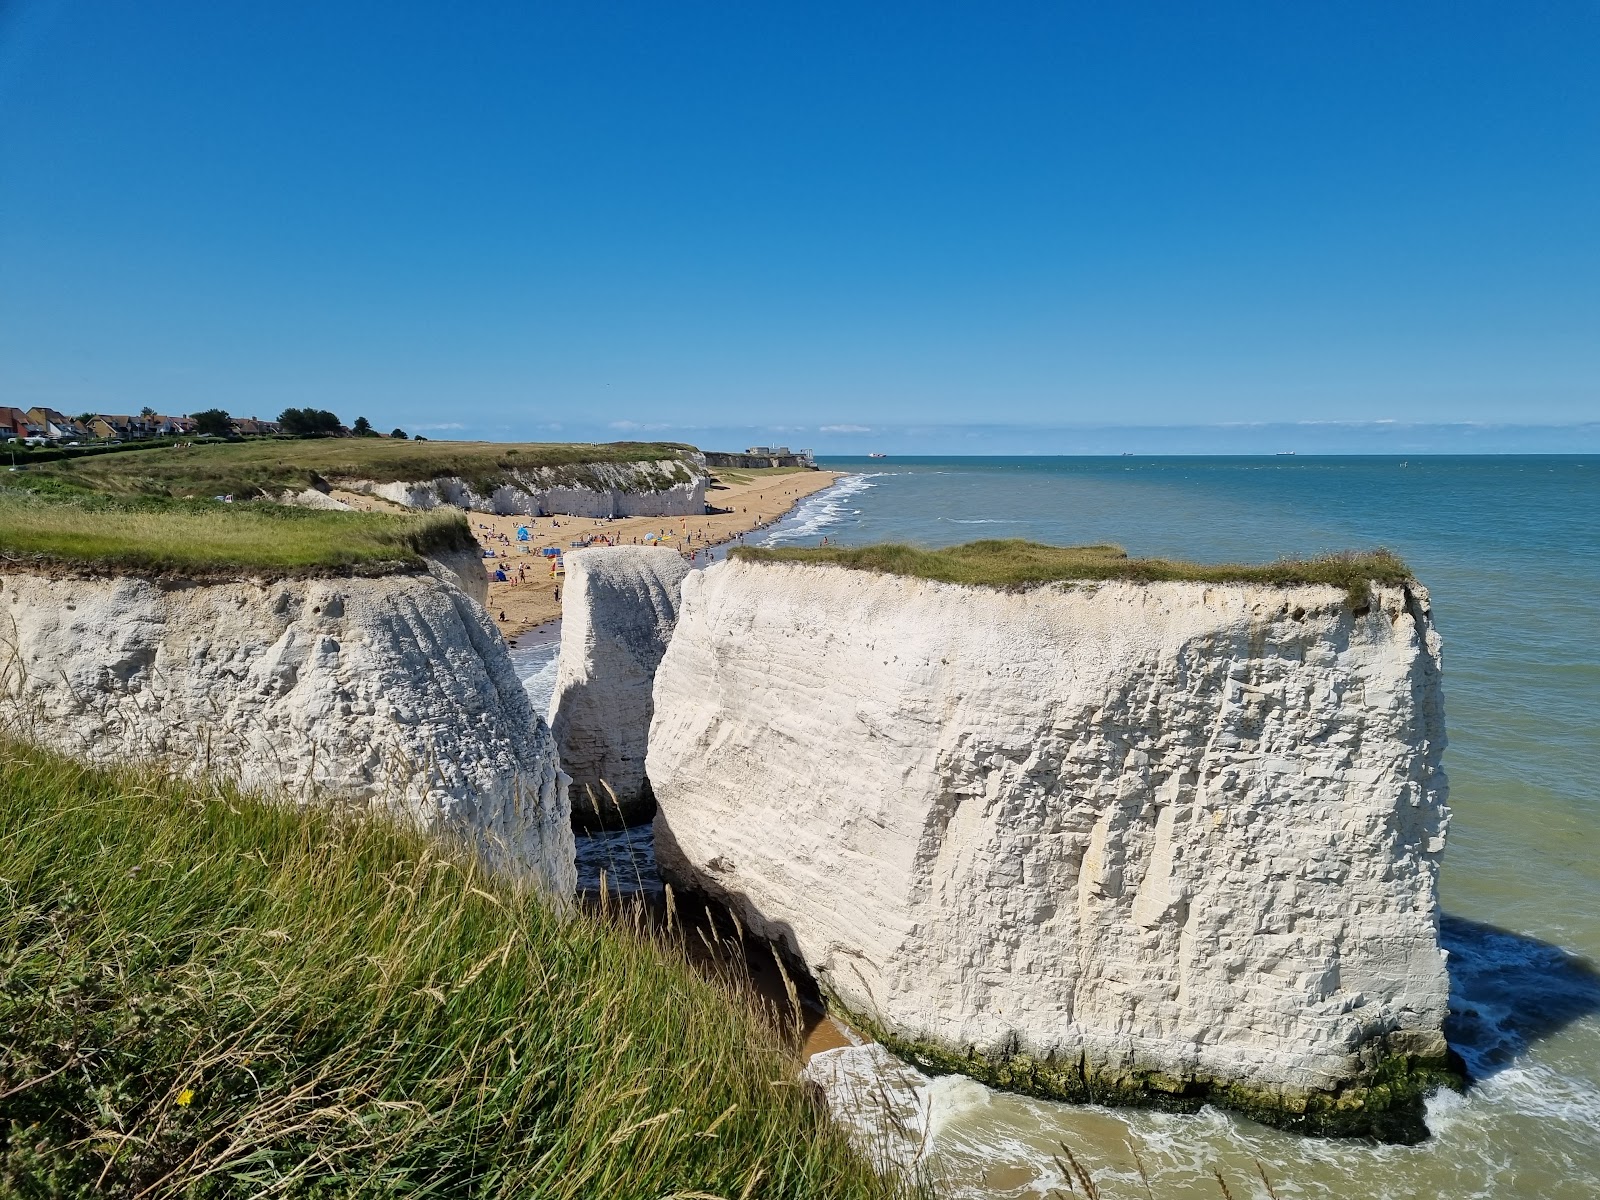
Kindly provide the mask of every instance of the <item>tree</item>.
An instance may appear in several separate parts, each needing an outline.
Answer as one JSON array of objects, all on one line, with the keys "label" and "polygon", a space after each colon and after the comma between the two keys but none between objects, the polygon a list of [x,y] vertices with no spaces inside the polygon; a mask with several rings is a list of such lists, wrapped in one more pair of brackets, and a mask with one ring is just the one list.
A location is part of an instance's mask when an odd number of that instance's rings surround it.
[{"label": "tree", "polygon": [[368,420],[363,416],[359,416],[355,421],[352,427],[352,432],[355,436],[362,437],[374,437],[378,435],[372,428]]},{"label": "tree", "polygon": [[140,411],[141,418],[149,419],[158,415],[152,407],[148,406],[143,406]]},{"label": "tree", "polygon": [[309,408],[288,408],[279,415],[278,421],[284,433],[299,436],[326,436],[337,433],[340,427],[340,421],[336,415],[328,411]]},{"label": "tree", "polygon": [[221,436],[229,436],[232,432],[232,422],[227,412],[217,407],[192,414],[192,418],[195,422],[197,431],[200,435]]},{"label": "tree", "polygon": [[391,432],[390,437],[399,440],[407,440],[408,436],[406,432],[402,429],[397,427]]}]

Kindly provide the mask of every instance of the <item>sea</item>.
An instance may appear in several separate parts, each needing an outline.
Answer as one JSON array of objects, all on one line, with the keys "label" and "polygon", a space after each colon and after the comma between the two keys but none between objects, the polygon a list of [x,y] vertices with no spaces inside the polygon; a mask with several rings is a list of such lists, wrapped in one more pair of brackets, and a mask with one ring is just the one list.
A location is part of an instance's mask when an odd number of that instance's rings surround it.
[{"label": "sea", "polygon": [[[1591,964],[1600,958],[1600,456],[1273,457],[1071,457],[823,459],[821,466],[850,473],[752,540],[783,546],[900,541],[935,547],[984,538],[1024,538],[1059,544],[1116,543],[1133,555],[1248,562],[1384,546],[1402,555],[1428,589],[1444,644],[1451,824],[1441,877],[1441,941],[1449,955],[1453,1010],[1446,1033],[1473,1075],[1467,1091],[1438,1094],[1428,1107],[1429,1140],[1407,1147],[1290,1136],[1209,1107],[1191,1116],[1057,1104],[1001,1093],[957,1076],[930,1081],[921,1118],[929,1169],[947,1196],[1010,1198],[1082,1195],[1064,1165],[1068,1148],[1107,1197],[1262,1197],[1526,1197],[1556,1200],[1600,1198],[1600,976]],[[548,642],[515,653],[537,702],[547,702],[555,651]],[[586,846],[591,865],[615,847]]]}]

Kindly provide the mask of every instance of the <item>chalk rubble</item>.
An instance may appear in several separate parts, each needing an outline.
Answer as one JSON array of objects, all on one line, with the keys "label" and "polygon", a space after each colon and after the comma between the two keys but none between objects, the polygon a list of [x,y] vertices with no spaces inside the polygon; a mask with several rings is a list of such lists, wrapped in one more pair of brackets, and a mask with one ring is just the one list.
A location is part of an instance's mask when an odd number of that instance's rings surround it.
[{"label": "chalk rubble", "polygon": [[998,591],[815,565],[733,562],[688,577],[675,633],[657,672],[647,768],[658,801],[657,856],[668,880],[725,897],[746,924],[803,960],[838,1005],[916,1063],[1039,1095],[1192,1109],[1208,1099],[1293,1129],[1404,1140],[1422,1138],[1421,1096],[1448,1073],[1446,959],[1437,942],[1436,881],[1447,821],[1440,645],[1422,586],[1375,587],[1359,609],[1334,587],[1110,582]]},{"label": "chalk rubble", "polygon": [[566,556],[561,643],[550,717],[563,768],[571,776],[573,820],[579,828],[615,828],[649,822],[656,806],[644,771],[647,742],[653,711],[652,692],[656,670],[676,624],[682,581],[692,570],[679,552],[667,548],[619,547],[573,551]]},{"label": "chalk rubble", "polygon": [[577,886],[566,787],[549,730],[528,701],[501,639],[482,611],[442,567],[430,574],[312,580],[201,582],[119,576],[0,574],[0,726],[10,733],[93,763],[154,762],[186,774],[223,777],[283,797],[386,806],[427,829],[468,838],[495,868],[529,878],[556,896],[569,897]]}]

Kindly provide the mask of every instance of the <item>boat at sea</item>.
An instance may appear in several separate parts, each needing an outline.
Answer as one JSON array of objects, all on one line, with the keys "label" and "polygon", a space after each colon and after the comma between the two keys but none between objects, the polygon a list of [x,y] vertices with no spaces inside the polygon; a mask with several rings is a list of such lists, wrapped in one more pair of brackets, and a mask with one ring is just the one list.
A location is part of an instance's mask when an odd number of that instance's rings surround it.
[{"label": "boat at sea", "polygon": [[887,454],[883,452],[869,452],[868,458],[879,459],[887,458]]}]

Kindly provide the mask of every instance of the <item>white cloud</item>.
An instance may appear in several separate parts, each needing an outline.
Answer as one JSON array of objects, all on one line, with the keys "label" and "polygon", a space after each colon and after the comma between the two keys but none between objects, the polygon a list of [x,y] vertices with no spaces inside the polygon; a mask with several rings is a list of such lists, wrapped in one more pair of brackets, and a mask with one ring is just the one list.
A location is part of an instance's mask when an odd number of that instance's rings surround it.
[{"label": "white cloud", "polygon": [[608,428],[620,431],[659,431],[671,429],[672,425],[661,423],[641,423],[629,420],[617,420],[608,422]]},{"label": "white cloud", "polygon": [[823,425],[819,431],[825,433],[864,433],[873,431],[868,427],[852,424]]},{"label": "white cloud", "polygon": [[418,430],[430,430],[434,431],[449,430],[460,430],[465,428],[464,424],[457,422],[452,422],[448,423],[434,423],[413,425],[412,428]]}]

